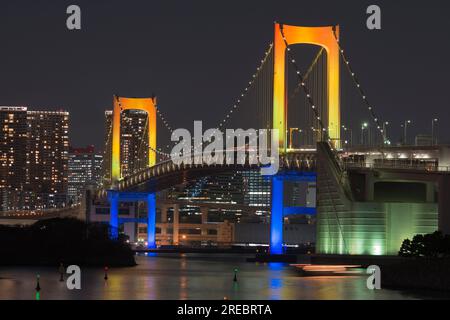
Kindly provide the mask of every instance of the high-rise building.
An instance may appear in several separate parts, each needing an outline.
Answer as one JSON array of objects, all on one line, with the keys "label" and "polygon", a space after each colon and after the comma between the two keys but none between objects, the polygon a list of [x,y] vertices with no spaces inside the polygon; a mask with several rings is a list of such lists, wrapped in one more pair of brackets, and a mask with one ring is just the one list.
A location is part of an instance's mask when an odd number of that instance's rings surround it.
[{"label": "high-rise building", "polygon": [[95,153],[94,146],[88,146],[84,148],[70,148],[68,166],[68,194],[70,203],[80,203],[86,188],[88,185],[98,187],[101,182],[101,169],[103,160],[103,156]]},{"label": "high-rise building", "polygon": [[260,171],[250,170],[248,171],[243,171],[243,182],[244,204],[253,207],[259,207],[266,208],[270,207],[271,203],[271,184],[270,180],[261,175]]},{"label": "high-rise building", "polygon": [[135,171],[144,168],[148,165],[148,130],[146,130],[148,124],[147,121],[147,114],[145,111],[137,110],[126,110],[122,113],[121,142],[121,169],[122,175],[126,175],[131,174]]},{"label": "high-rise building", "polygon": [[69,113],[65,111],[27,111],[27,119],[29,130],[29,182],[30,189],[36,197],[34,201],[37,208],[47,208],[62,207],[67,205],[68,167],[69,135],[68,136],[69,124]]},{"label": "high-rise building", "polygon": [[36,209],[60,207],[67,205],[67,192],[68,146],[69,113],[64,111],[31,111],[24,107],[0,107],[0,118],[2,129],[0,133],[1,153],[0,187],[1,191],[1,210]]},{"label": "high-rise building", "polygon": [[231,208],[218,210],[214,209],[210,210],[209,218],[215,221],[222,221],[227,220],[231,222],[250,221],[266,221],[269,214],[268,207],[270,207],[271,191],[270,181],[262,176],[259,171],[249,170],[244,171],[226,172],[211,176],[205,177],[181,186],[174,187],[170,192],[169,198],[175,200],[181,200],[191,202],[193,206],[180,209],[180,215],[185,214],[195,216],[198,211],[195,207],[195,203],[209,203],[231,205],[238,205],[234,208]]},{"label": "high-rise building", "polygon": [[[136,110],[126,110],[121,113],[121,131],[120,135],[121,147],[121,158],[120,156],[121,172],[122,176],[133,173],[135,171],[144,168],[148,165],[148,132],[147,128],[148,122],[147,123],[148,117],[146,111]],[[111,164],[112,142],[112,126],[113,112],[108,109],[105,113],[105,149],[103,171],[104,181],[109,182],[111,178]]]},{"label": "high-rise building", "polygon": [[0,193],[1,211],[14,210],[19,208],[25,206],[26,198],[25,190],[26,189],[28,169],[27,164],[27,137],[28,133],[27,118],[27,107],[0,107],[0,124],[1,128],[0,135]]},{"label": "high-rise building", "polygon": [[201,201],[213,203],[236,204],[242,205],[244,203],[243,180],[243,174],[239,171],[234,172],[228,172],[206,177],[187,183],[187,184],[174,189],[171,196],[183,200],[196,201]]},{"label": "high-rise building", "polygon": [[102,174],[102,184],[108,185],[111,180],[111,173],[112,151],[112,132],[113,110],[105,110],[105,126],[104,145],[103,160],[101,176]]}]

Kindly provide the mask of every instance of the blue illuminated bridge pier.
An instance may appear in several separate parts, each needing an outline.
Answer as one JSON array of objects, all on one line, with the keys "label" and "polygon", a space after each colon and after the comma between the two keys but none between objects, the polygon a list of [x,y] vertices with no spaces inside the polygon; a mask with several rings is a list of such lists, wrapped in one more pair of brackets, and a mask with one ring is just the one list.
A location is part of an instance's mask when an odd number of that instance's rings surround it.
[{"label": "blue illuminated bridge pier", "polygon": [[[120,181],[115,190],[103,190],[101,196],[106,197],[110,203],[110,215],[111,237],[117,238],[120,224],[130,222],[143,223],[147,224],[147,242],[149,250],[157,247],[155,234],[156,226],[156,193],[172,186],[181,184],[187,180],[193,180],[221,173],[239,170],[260,170],[260,165],[249,165],[248,162],[244,165],[220,165],[216,164],[212,165],[203,164],[199,165],[177,165],[170,161],[160,163],[155,166],[142,170]],[[316,214],[315,208],[297,207],[285,207],[284,202],[284,181],[301,182],[316,182],[316,157],[315,152],[297,151],[280,157],[281,169],[277,175],[264,177],[272,182],[272,208],[270,234],[270,246],[272,254],[281,254],[283,250],[283,220],[285,215],[308,214]],[[119,218],[119,202],[138,202],[147,202],[148,219],[130,218]]]}]

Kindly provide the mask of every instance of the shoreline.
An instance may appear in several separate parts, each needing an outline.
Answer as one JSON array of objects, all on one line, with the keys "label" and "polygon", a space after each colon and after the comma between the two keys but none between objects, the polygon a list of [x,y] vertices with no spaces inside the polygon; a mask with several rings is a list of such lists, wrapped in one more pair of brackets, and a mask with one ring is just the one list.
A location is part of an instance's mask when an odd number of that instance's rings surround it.
[{"label": "shoreline", "polygon": [[360,265],[365,268],[371,265],[376,265],[380,267],[381,271],[381,287],[396,290],[420,290],[449,293],[450,295],[450,259],[436,258],[422,258],[391,256],[355,256],[345,255],[341,256],[335,255],[313,255],[310,262],[317,264],[345,264]]}]

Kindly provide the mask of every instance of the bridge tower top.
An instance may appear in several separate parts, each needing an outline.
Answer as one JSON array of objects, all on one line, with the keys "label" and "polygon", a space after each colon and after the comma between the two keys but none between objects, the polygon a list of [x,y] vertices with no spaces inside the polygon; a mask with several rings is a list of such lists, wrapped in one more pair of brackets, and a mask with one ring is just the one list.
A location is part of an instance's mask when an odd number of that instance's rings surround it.
[{"label": "bridge tower top", "polygon": [[328,123],[325,124],[328,135],[336,148],[340,147],[340,54],[337,39],[339,35],[339,26],[309,27],[286,25],[275,23],[274,44],[274,80],[273,103],[273,128],[279,129],[279,147],[285,150],[287,146],[286,132],[287,128],[287,118],[288,108],[286,94],[286,51],[290,45],[299,44],[308,44],[320,46],[326,50],[327,56],[327,91]]}]

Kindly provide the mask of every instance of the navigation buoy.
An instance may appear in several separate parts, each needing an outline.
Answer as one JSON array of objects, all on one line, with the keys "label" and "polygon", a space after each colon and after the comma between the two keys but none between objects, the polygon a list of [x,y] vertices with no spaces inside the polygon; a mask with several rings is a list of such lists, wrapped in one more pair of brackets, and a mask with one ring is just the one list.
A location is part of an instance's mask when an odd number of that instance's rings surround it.
[{"label": "navigation buoy", "polygon": [[58,281],[62,282],[64,281],[64,277],[65,269],[63,263],[60,263],[59,271],[60,275],[60,280]]},{"label": "navigation buoy", "polygon": [[40,300],[40,293],[41,289],[40,284],[40,275],[37,275],[36,279],[37,281],[35,290],[36,292],[36,300]]},{"label": "navigation buoy", "polygon": [[236,267],[234,270],[234,277],[233,281],[235,282],[239,281],[237,279],[237,274],[238,270]]},{"label": "navigation buoy", "polygon": [[105,281],[108,280],[108,268],[109,267],[105,266],[104,271],[105,272],[104,275],[104,279]]}]

